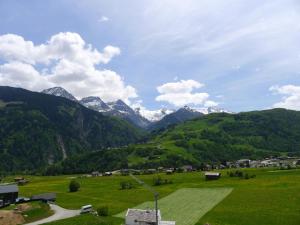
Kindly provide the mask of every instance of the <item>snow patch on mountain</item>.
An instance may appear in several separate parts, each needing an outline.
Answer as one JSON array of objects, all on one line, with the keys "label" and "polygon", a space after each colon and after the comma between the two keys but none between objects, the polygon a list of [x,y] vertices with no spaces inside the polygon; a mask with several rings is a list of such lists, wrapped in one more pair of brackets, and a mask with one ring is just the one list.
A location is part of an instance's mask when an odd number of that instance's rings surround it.
[{"label": "snow patch on mountain", "polygon": [[111,110],[111,108],[104,102],[98,97],[94,96],[91,96],[83,98],[80,101],[81,104],[87,107],[100,112],[106,112]]},{"label": "snow patch on mountain", "polygon": [[64,88],[60,87],[54,87],[52,88],[46,89],[42,91],[42,93],[52,95],[66,98],[73,101],[77,101],[77,99],[71,94],[66,90]]}]

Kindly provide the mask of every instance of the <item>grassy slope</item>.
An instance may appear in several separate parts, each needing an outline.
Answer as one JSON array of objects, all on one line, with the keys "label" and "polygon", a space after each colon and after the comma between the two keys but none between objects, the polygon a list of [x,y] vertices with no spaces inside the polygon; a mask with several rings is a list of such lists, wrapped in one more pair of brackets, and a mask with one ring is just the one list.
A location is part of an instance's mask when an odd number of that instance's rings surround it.
[{"label": "grassy slope", "polygon": [[[249,169],[248,173],[258,175],[253,179],[247,180],[236,178],[231,178],[225,175],[226,171],[223,171],[223,177],[217,181],[206,182],[200,173],[185,173],[166,176],[174,182],[173,184],[161,186],[156,188],[159,192],[161,197],[164,197],[178,189],[183,188],[204,188],[227,187],[234,188],[231,194],[207,214],[199,221],[198,225],[208,222],[213,224],[244,225],[283,225],[295,225],[300,224],[300,170],[269,172],[266,170],[255,170]],[[70,178],[69,176],[61,176],[57,177],[30,177],[31,183],[25,186],[20,187],[21,195],[28,196],[35,193],[48,192],[57,192],[57,203],[62,206],[68,208],[78,208],[83,205],[87,204],[91,204],[96,208],[102,205],[109,205],[110,215],[114,215],[144,202],[152,200],[152,194],[140,187],[129,190],[119,190],[119,184],[121,180],[131,180],[130,177],[115,176],[111,177],[87,178],[79,180],[82,187],[80,191],[76,193],[68,193],[67,188]],[[151,185],[153,175],[145,175],[139,177]],[[67,221],[73,221],[72,225],[82,224],[79,218],[68,219]],[[119,221],[110,217],[106,220],[111,220],[108,224],[120,224]],[[88,219],[96,224],[97,218],[88,215]],[[63,225],[68,223],[65,221],[54,223]]]},{"label": "grassy slope", "polygon": [[[156,147],[161,146],[162,150],[159,159],[170,158],[170,155],[177,156],[188,161],[192,162],[228,161],[243,158],[261,158],[270,155],[277,155],[289,153],[292,154],[299,154],[300,144],[300,113],[295,111],[280,109],[275,109],[271,110],[259,111],[235,114],[213,114],[189,121],[183,123],[167,130],[156,136],[148,146]],[[143,148],[147,148],[146,144]],[[136,146],[141,148],[143,146]]]}]

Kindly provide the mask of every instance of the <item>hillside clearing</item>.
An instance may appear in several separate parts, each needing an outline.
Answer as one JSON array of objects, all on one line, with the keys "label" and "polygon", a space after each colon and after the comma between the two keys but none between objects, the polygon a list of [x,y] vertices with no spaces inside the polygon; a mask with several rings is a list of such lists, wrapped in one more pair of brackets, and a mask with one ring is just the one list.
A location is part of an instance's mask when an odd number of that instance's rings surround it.
[{"label": "hillside clearing", "polygon": [[[159,200],[158,206],[161,211],[163,220],[171,220],[176,221],[176,225],[193,225],[204,215],[227,196],[232,192],[232,188],[185,188],[176,191],[169,195]],[[154,202],[145,202],[133,208],[143,209],[154,208]],[[118,217],[125,218],[126,211],[116,215]]]}]

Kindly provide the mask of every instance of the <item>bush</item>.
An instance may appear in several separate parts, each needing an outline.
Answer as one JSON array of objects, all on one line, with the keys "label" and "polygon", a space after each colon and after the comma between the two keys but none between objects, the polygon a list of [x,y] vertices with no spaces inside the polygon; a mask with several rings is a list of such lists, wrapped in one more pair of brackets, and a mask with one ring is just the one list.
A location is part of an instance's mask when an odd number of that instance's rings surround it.
[{"label": "bush", "polygon": [[98,216],[108,216],[108,206],[102,206],[98,208],[97,211]]},{"label": "bush", "polygon": [[237,170],[233,172],[234,171],[231,171],[226,173],[230,176],[228,177],[238,177],[246,179],[255,178],[256,176],[255,174],[251,175],[247,174],[249,173],[244,173],[241,171]]},{"label": "bush", "polygon": [[80,186],[79,182],[78,182],[75,180],[71,180],[69,184],[69,191],[72,192],[77,192],[80,188]]},{"label": "bush", "polygon": [[122,181],[121,183],[120,181],[120,186],[121,190],[128,189],[132,189],[133,188],[133,184],[131,182],[127,181]]},{"label": "bush", "polygon": [[164,179],[163,179],[159,176],[155,177],[153,179],[153,184],[154,186],[158,186],[166,184],[172,184],[173,182],[172,180]]}]

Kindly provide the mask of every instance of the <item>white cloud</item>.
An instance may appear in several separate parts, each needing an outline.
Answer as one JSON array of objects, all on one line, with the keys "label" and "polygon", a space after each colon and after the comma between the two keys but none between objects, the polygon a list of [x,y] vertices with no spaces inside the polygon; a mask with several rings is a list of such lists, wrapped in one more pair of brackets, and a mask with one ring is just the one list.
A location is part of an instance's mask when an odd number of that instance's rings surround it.
[{"label": "white cloud", "polygon": [[110,46],[111,45],[107,46],[103,49],[103,53],[100,58],[102,63],[107,63],[115,56],[119,55],[121,52],[119,48],[118,47]]},{"label": "white cloud", "polygon": [[158,87],[157,88],[158,92],[163,94],[174,93],[189,93],[193,91],[193,89],[203,87],[204,85],[194,80],[181,80],[177,82],[172,82],[164,84]]},{"label": "white cloud", "polygon": [[204,106],[207,107],[214,107],[218,105],[218,103],[214,101],[208,100],[206,102],[205,100]]},{"label": "white cloud", "polygon": [[31,90],[38,90],[49,87],[51,84],[46,78],[46,77],[40,75],[40,74],[32,65],[20,62],[11,62],[1,65],[0,66],[0,84],[2,85],[6,85],[18,87],[25,87]]},{"label": "white cloud", "polygon": [[99,20],[98,18],[98,22],[105,22],[109,21],[109,18],[105,16],[102,16]]},{"label": "white cloud", "polygon": [[269,90],[276,94],[278,94],[283,95],[283,96],[280,102],[274,104],[273,107],[276,108],[285,108],[295,110],[300,110],[300,86],[290,85],[286,85],[282,86],[271,86]]},{"label": "white cloud", "polygon": [[54,34],[47,42],[37,45],[30,41],[26,41],[23,37],[12,34],[8,34],[0,36],[0,57],[5,63],[0,66],[0,77],[1,85],[20,86],[35,91],[39,91],[47,87],[57,86],[61,86],[72,92],[75,96],[80,98],[90,95],[95,95],[100,97],[107,101],[113,101],[119,99],[129,102],[131,98],[136,98],[137,94],[135,88],[126,84],[119,74],[111,70],[99,69],[96,66],[102,63],[105,64],[109,63],[111,59],[121,53],[119,47],[107,46],[100,52],[89,44],[86,44],[79,34],[69,32]]},{"label": "white cloud", "polygon": [[179,80],[181,81],[167,83],[157,87],[157,91],[161,94],[160,95],[156,97],[156,101],[164,101],[177,107],[183,106],[186,105],[203,105],[216,106],[217,104],[218,103],[211,101],[213,100],[209,100],[209,94],[204,92],[192,92],[196,89],[198,89],[204,86],[205,85],[194,80]]}]

